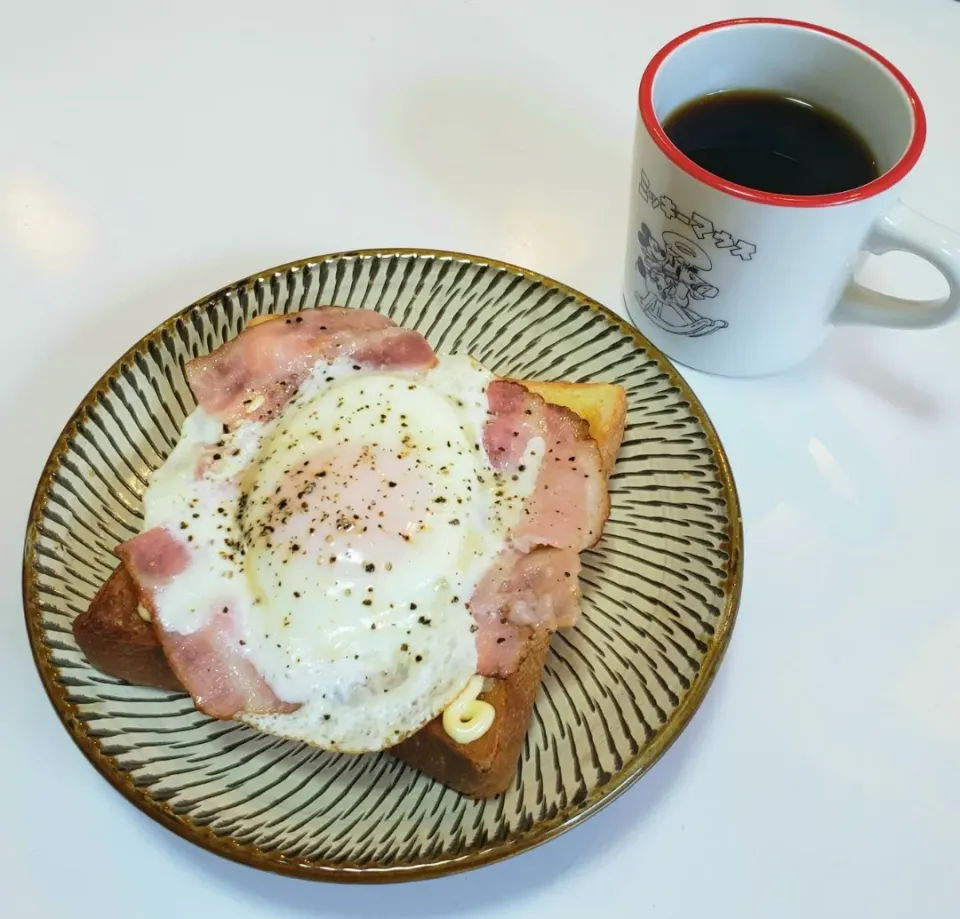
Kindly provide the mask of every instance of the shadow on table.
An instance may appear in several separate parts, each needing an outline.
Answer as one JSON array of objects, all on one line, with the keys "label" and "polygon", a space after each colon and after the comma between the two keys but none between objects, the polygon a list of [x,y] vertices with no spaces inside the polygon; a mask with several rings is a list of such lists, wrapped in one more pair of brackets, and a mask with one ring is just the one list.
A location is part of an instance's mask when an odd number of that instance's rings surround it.
[{"label": "shadow on table", "polygon": [[700,710],[674,745],[638,783],[594,817],[560,837],[529,852],[497,864],[455,876],[417,883],[364,886],[325,884],[280,877],[220,859],[155,826],[155,831],[186,871],[202,872],[205,880],[229,888],[232,895],[263,904],[266,910],[292,910],[308,915],[318,912],[358,919],[382,919],[387,903],[392,919],[446,916],[480,907],[491,915],[498,903],[519,903],[559,878],[586,869],[624,844],[632,833],[640,832],[646,819],[666,802],[690,759],[698,754],[703,734],[712,720],[725,683],[723,667]]},{"label": "shadow on table", "polygon": [[[944,410],[941,395],[926,388],[908,374],[903,367],[892,368],[883,362],[875,348],[871,347],[872,340],[878,333],[876,329],[838,329],[816,360],[827,376],[839,379],[870,395],[883,406],[908,420],[924,423],[934,423],[942,417]],[[882,330],[879,335],[885,336],[890,334]]]}]

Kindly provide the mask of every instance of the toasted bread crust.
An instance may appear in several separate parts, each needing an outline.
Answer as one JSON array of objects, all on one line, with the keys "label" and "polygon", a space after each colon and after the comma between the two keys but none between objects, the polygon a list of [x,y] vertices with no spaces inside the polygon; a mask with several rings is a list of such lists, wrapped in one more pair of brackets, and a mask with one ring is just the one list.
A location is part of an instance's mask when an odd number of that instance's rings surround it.
[{"label": "toasted bread crust", "polygon": [[[486,735],[469,744],[459,745],[446,734],[439,717],[389,751],[405,762],[465,795],[480,799],[505,792],[513,781],[549,650],[550,636],[544,633],[534,640],[519,668],[507,678],[492,680],[481,698],[493,705],[497,715]],[[139,594],[133,581],[122,565],[117,568],[92,601],[89,609],[74,621],[74,637],[93,667],[134,684],[184,690],[166,661],[152,625],[138,614]],[[622,387],[601,383],[526,383],[522,384],[549,402],[572,410],[589,424],[591,436],[598,442],[606,474],[611,473],[625,428],[626,400]]]},{"label": "toasted bread crust", "polygon": [[461,745],[452,740],[443,728],[442,718],[436,718],[418,732],[388,751],[408,764],[462,793],[475,798],[483,798],[501,793],[507,789],[517,772],[517,764],[530,721],[550,643],[550,634],[541,633],[535,637],[518,669],[507,678],[490,680],[491,688],[480,697],[494,707],[496,715],[493,725],[481,738],[469,744]]},{"label": "toasted bread crust", "polygon": [[105,673],[137,685],[183,690],[182,685],[169,667],[152,624],[142,618],[138,610],[140,603],[138,588],[124,566],[120,564],[99,590],[88,609],[74,620],[73,629],[75,639],[91,665]]}]

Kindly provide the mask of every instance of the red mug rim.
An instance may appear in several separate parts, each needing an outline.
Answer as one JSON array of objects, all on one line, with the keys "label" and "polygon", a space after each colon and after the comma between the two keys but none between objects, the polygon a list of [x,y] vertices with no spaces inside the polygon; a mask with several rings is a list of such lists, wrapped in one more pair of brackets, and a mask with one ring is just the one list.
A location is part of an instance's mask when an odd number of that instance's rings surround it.
[{"label": "red mug rim", "polygon": [[[673,164],[689,175],[716,190],[743,199],[762,204],[795,207],[826,207],[862,201],[888,190],[901,181],[914,167],[924,147],[926,136],[926,120],[922,104],[914,88],[898,68],[872,48],[845,34],[807,22],[777,18],[751,17],[719,21],[698,27],[675,38],[658,51],[644,70],[639,87],[639,109],[642,123],[661,151]],[[912,108],[913,130],[908,148],[894,166],[872,181],[855,189],[827,195],[803,196],[769,193],[730,182],[709,172],[684,155],[667,137],[653,108],[653,84],[661,65],[678,48],[692,39],[706,33],[740,25],[777,25],[808,30],[837,39],[866,54],[889,73],[899,84]]]}]

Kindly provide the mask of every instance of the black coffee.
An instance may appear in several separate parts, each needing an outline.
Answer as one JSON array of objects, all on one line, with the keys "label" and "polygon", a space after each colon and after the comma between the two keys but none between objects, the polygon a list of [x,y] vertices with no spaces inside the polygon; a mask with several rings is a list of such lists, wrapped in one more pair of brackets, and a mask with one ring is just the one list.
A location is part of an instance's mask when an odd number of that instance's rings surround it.
[{"label": "black coffee", "polygon": [[694,100],[670,114],[662,124],[667,136],[684,154],[709,172],[734,183],[765,192],[806,196],[838,193],[859,187],[878,177],[879,173],[875,157],[864,140],[837,115],[803,101],[769,92],[738,90],[714,93]]}]

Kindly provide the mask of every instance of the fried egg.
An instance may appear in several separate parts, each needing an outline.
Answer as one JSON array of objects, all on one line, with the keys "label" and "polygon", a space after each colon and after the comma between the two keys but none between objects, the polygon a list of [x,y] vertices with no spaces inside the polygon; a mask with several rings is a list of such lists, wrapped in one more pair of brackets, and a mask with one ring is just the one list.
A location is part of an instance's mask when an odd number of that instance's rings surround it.
[{"label": "fried egg", "polygon": [[543,439],[531,438],[519,470],[502,475],[491,466],[482,443],[487,414],[486,388],[493,376],[468,358],[443,356],[431,371],[364,371],[344,359],[319,363],[278,417],[266,422],[247,422],[230,431],[198,409],[186,419],[177,448],[151,478],[144,500],[146,527],[162,526],[186,539],[196,561],[154,597],[154,614],[166,629],[186,635],[204,626],[221,608],[233,615],[244,653],[279,699],[300,706],[293,713],[241,713],[237,717],[260,730],[330,749],[357,752],[385,749],[415,732],[451,704],[477,673],[476,627],[466,604],[520,517],[543,460]]}]

